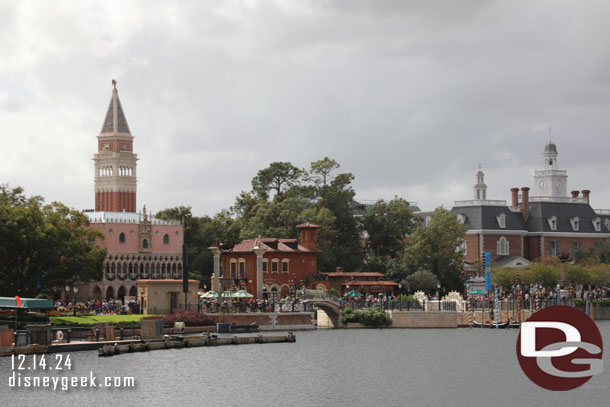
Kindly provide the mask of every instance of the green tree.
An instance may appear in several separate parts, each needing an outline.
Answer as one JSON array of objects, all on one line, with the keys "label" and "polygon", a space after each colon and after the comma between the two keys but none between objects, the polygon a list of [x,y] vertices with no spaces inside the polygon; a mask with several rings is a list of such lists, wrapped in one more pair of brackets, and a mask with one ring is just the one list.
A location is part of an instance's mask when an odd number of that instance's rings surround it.
[{"label": "green tree", "polygon": [[533,273],[532,282],[548,288],[555,288],[559,280],[561,273],[559,267],[555,266],[551,264],[539,263],[533,263],[528,267]]},{"label": "green tree", "polygon": [[303,173],[304,172],[288,162],[272,162],[270,166],[259,171],[252,181],[252,187],[254,192],[259,196],[265,199],[269,196],[269,192],[273,190],[276,196],[281,196],[283,191],[299,181]]},{"label": "green tree", "polygon": [[322,159],[311,163],[309,172],[306,173],[307,179],[313,182],[316,187],[320,189],[320,196],[324,197],[326,195],[326,191],[330,184],[333,179],[331,175],[333,171],[339,168],[341,166],[333,159],[329,159],[327,156]]},{"label": "green tree", "polygon": [[102,274],[102,266],[106,253],[106,249],[94,243],[104,238],[103,234],[89,226],[89,221],[83,213],[69,208],[62,204],[54,202],[45,206],[42,197],[26,197],[21,188],[10,189],[7,185],[0,185],[0,295],[11,296],[15,295],[32,296],[48,292],[76,281],[86,282],[92,279],[100,279]]},{"label": "green tree", "polygon": [[436,276],[432,272],[425,270],[419,270],[407,276],[403,281],[403,285],[406,286],[409,291],[413,292],[421,290],[427,293],[435,292],[437,288],[438,280]]},{"label": "green tree", "polygon": [[406,237],[412,232],[415,226],[414,218],[408,202],[402,198],[395,197],[394,199],[388,202],[382,200],[378,200],[373,207],[362,219],[362,225],[368,236],[367,243],[367,251],[371,254],[377,256],[387,256],[393,259],[399,251],[403,248]]},{"label": "green tree", "polygon": [[606,241],[601,242],[596,242],[593,247],[586,251],[582,251],[577,253],[574,260],[578,263],[589,262],[593,261],[597,262],[610,264],[610,242]]},{"label": "green tree", "polygon": [[363,207],[355,199],[355,192],[352,187],[354,176],[350,173],[341,173],[331,179],[327,177],[328,187],[324,193],[320,192],[320,199],[317,204],[322,207],[327,208],[335,217],[334,227],[335,235],[331,245],[319,256],[319,264],[323,272],[333,272],[337,266],[341,266],[350,271],[359,271],[363,265],[363,251],[360,230],[357,220],[353,215],[355,209]]},{"label": "green tree", "polygon": [[432,272],[438,279],[445,291],[454,290],[461,291],[463,287],[463,257],[464,253],[461,247],[463,243],[463,237],[467,230],[466,226],[459,222],[455,215],[442,208],[437,208],[433,213],[430,221],[427,226],[420,224],[416,229],[406,248],[402,252],[401,256],[406,271],[413,272],[419,270],[427,270]]}]

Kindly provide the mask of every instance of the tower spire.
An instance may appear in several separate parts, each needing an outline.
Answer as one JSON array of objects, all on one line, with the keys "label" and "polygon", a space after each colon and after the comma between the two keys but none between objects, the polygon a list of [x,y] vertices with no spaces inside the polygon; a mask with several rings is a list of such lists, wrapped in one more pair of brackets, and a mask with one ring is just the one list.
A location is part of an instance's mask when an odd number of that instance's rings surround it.
[{"label": "tower spire", "polygon": [[136,212],[136,171],[137,155],[133,153],[133,139],[119,98],[115,80],[113,78],[112,83],[113,88],[110,103],[108,107],[102,129],[98,137],[98,153],[94,155],[95,169],[95,205],[96,211],[120,212]]},{"label": "tower spire", "polygon": [[130,134],[130,130],[118,95],[117,86],[116,88],[117,82],[113,78],[112,82],[113,90],[110,103],[106,115],[101,132],[102,133],[111,133],[109,134],[123,133]]}]

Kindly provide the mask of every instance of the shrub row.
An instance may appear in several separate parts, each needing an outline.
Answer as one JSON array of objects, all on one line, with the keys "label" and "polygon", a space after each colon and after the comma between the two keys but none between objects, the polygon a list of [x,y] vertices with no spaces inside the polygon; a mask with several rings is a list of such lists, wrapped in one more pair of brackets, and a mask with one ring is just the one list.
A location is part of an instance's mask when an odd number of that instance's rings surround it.
[{"label": "shrub row", "polygon": [[350,308],[346,308],[341,313],[342,321],[344,324],[351,323],[360,323],[366,326],[371,326],[378,327],[391,325],[392,321],[390,315],[380,308],[369,308],[365,310],[353,310]]}]

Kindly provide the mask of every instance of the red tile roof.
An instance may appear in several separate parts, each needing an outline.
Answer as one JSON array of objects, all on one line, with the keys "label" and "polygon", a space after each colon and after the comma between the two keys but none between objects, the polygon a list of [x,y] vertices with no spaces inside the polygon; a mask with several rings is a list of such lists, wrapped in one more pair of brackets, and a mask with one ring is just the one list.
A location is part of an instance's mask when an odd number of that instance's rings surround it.
[{"label": "red tile roof", "polygon": [[352,277],[352,276],[356,278],[361,277],[384,277],[384,274],[376,272],[330,272],[332,273],[327,273],[328,277],[341,277],[343,276],[348,277]]},{"label": "red tile roof", "polygon": [[320,228],[320,225],[315,224],[310,222],[306,222],[296,226],[297,229],[313,229]]},{"label": "red tile roof", "polygon": [[391,286],[398,286],[398,283],[391,281],[355,281],[357,282],[352,282],[342,283],[342,285],[346,285],[363,286],[374,286],[378,285]]},{"label": "red tile roof", "polygon": [[[261,238],[260,243],[267,252],[300,253],[298,252],[313,253],[320,253],[321,251],[317,249],[311,250],[300,244],[297,239],[285,239]],[[258,239],[248,239],[236,244],[231,251],[233,253],[246,253],[253,252],[253,249]],[[275,248],[276,244],[278,248]]]}]

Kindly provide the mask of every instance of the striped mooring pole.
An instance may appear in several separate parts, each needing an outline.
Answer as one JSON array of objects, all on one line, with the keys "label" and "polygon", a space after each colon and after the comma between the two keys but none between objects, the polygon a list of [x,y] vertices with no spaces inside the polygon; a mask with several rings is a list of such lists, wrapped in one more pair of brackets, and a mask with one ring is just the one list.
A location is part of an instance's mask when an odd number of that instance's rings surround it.
[{"label": "striped mooring pole", "polygon": [[534,284],[530,284],[530,290],[529,294],[530,304],[530,318],[534,312],[534,300],[532,297],[532,295],[534,291]]},{"label": "striped mooring pole", "polygon": [[472,328],[473,324],[472,310],[471,301],[471,296],[469,288],[467,288],[467,304],[468,320],[469,328]]},{"label": "striped mooring pole", "polygon": [[539,290],[537,287],[535,294],[535,311],[538,311],[540,308],[540,301],[539,294]]},{"label": "striped mooring pole", "polygon": [[498,326],[499,320],[499,302],[498,297],[499,289],[497,285],[496,284],[495,291],[495,326],[497,330],[500,327]]},{"label": "striped mooring pole", "polygon": [[521,304],[523,296],[522,298],[521,286],[518,286],[518,320],[519,324],[521,323],[522,319],[522,304]]}]

